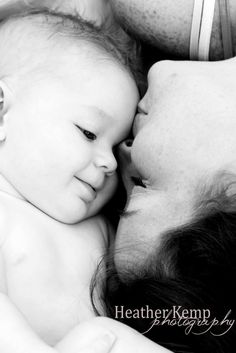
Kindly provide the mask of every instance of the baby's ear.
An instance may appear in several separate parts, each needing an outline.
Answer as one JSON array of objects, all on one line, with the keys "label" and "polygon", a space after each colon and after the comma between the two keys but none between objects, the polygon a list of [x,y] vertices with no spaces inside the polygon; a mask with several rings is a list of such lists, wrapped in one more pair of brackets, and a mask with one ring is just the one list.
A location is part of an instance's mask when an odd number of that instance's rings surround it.
[{"label": "baby's ear", "polygon": [[4,141],[6,138],[6,115],[10,106],[11,98],[11,92],[7,85],[2,81],[0,79],[0,143]]},{"label": "baby's ear", "polygon": [[7,84],[4,81],[0,80],[0,114],[1,118],[4,114],[5,115],[9,108],[11,100],[11,95],[12,97],[11,91]]}]

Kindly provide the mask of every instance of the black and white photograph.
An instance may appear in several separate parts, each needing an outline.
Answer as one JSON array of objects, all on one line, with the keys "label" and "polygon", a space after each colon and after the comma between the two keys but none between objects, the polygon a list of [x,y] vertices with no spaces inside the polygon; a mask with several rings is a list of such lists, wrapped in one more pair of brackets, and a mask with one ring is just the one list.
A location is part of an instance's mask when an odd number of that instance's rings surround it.
[{"label": "black and white photograph", "polygon": [[236,348],[236,153],[236,0],[0,0],[0,353],[236,353]]}]

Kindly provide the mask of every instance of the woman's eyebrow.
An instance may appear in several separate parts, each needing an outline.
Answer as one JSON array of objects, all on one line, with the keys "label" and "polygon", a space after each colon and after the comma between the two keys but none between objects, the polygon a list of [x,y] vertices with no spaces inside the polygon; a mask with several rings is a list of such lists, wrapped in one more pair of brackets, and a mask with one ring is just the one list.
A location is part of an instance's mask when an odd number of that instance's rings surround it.
[{"label": "woman's eyebrow", "polygon": [[130,217],[134,215],[138,215],[139,214],[141,210],[139,209],[131,211],[124,211],[120,216],[120,218],[126,218]]}]

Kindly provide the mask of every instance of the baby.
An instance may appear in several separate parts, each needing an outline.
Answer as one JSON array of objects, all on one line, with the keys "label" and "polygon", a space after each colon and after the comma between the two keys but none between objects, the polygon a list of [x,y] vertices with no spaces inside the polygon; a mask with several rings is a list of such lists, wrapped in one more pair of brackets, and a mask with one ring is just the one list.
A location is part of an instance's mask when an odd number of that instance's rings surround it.
[{"label": "baby", "polygon": [[115,146],[125,139],[130,129],[138,100],[138,94],[134,79],[125,64],[124,56],[109,37],[89,23],[69,16],[44,12],[13,16],[0,24],[0,214],[0,239],[1,243],[0,266],[0,351],[5,353],[32,352],[51,352],[50,346],[54,346],[77,324],[94,316],[89,297],[90,280],[107,245],[108,227],[106,220],[98,213],[113,194],[117,183],[116,171],[117,163],[113,153]]}]

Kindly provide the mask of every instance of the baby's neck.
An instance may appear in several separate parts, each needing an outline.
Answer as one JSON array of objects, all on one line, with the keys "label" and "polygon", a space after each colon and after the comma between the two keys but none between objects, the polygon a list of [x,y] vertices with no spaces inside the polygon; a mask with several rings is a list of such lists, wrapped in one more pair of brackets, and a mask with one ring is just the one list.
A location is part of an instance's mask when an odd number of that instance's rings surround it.
[{"label": "baby's neck", "polygon": [[1,173],[0,175],[0,192],[6,193],[7,194],[13,197],[20,199],[25,200],[24,198],[12,185]]}]

